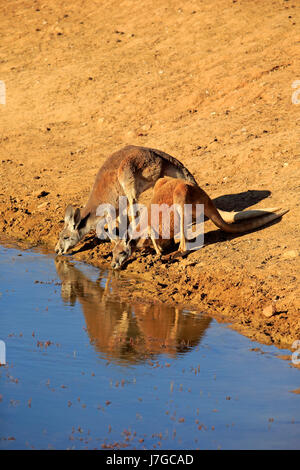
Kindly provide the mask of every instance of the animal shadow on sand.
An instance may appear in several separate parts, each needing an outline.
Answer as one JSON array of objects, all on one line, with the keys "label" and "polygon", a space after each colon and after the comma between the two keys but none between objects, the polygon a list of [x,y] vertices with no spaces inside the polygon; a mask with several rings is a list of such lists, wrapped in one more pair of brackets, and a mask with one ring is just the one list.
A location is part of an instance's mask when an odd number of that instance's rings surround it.
[{"label": "animal shadow on sand", "polygon": [[[251,207],[271,195],[271,191],[267,190],[249,190],[235,194],[230,194],[217,197],[213,201],[217,208],[224,211],[242,211]],[[245,236],[247,233],[260,231],[267,227],[274,225],[281,221],[281,217],[272,221],[267,224],[247,232],[233,234],[231,233],[227,233],[219,229],[213,230],[205,234],[205,242],[204,246]]]},{"label": "animal shadow on sand", "polygon": [[70,251],[70,254],[74,255],[75,254],[86,251],[91,250],[104,242],[107,242],[107,240],[101,240],[97,237],[95,232],[93,233],[88,235],[84,238],[82,242],[82,246],[80,246],[77,250],[74,246],[74,249]]},{"label": "animal shadow on sand", "polygon": [[234,194],[230,194],[217,197],[213,201],[217,208],[224,211],[241,211],[247,209],[247,208],[256,204],[262,200],[270,196],[272,191],[264,190],[249,190],[240,193]]}]

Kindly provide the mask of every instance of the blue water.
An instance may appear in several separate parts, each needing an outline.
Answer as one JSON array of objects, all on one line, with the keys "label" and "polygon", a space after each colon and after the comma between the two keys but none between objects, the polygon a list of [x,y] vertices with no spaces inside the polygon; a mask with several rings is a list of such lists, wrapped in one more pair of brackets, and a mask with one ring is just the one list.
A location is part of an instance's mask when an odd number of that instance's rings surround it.
[{"label": "blue water", "polygon": [[[100,449],[104,448],[145,449],[300,449],[300,395],[290,392],[300,387],[300,375],[298,370],[276,356],[280,351],[274,347],[264,346],[251,341],[205,315],[168,306],[130,303],[120,299],[120,292],[126,291],[126,283],[137,282],[118,278],[114,274],[82,264],[31,251],[21,251],[0,246],[0,339],[6,343],[6,366],[0,367],[0,449]],[[292,354],[281,350],[280,354]]]}]

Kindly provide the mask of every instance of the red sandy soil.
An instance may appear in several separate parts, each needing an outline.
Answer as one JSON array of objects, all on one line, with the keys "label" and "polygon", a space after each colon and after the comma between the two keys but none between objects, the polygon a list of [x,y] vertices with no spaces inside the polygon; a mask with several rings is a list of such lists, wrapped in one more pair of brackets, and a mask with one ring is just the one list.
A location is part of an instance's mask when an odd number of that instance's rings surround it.
[{"label": "red sandy soil", "polygon": [[[0,104],[0,215],[0,229],[3,236],[45,246],[53,250],[61,227],[66,205],[70,203],[82,207],[86,201],[96,173],[107,156],[128,143],[161,149],[182,161],[195,176],[199,183],[223,210],[278,206],[291,209],[279,222],[241,236],[226,235],[207,221],[205,247],[182,258],[158,260],[152,252],[135,254],[123,274],[139,275],[145,286],[126,294],[133,297],[191,305],[233,325],[237,329],[253,339],[288,347],[300,337],[299,254],[299,221],[300,157],[299,141],[300,105],[292,104],[293,83],[300,78],[300,6],[298,0],[219,0],[157,1],[100,1],[16,0],[1,3],[0,42],[0,79],[6,83],[6,105]],[[95,244],[91,236],[80,247],[86,248],[73,257],[98,265],[109,262],[111,247],[107,244]],[[264,308],[274,304],[276,312],[270,317],[264,316]]]}]

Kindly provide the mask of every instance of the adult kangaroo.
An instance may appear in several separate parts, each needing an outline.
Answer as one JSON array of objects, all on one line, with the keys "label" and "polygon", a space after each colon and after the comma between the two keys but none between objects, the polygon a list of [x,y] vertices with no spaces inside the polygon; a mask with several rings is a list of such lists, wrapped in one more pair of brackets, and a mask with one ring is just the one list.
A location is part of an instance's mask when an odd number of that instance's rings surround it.
[{"label": "adult kangaroo", "polygon": [[[184,211],[184,205],[190,206],[192,214],[192,220],[195,221],[196,215],[197,205],[203,205],[204,215],[214,223],[219,228],[228,233],[241,233],[255,229],[281,217],[288,211],[277,208],[268,208],[242,211],[229,213],[224,211],[219,211],[207,193],[197,185],[178,179],[164,177],[155,184],[152,199],[147,209],[146,215],[147,235],[149,235],[155,250],[159,256],[162,252],[164,247],[169,244],[172,239],[176,239],[178,233],[180,242],[179,251],[186,252],[186,245]],[[122,239],[118,240],[115,245],[113,251],[112,267],[116,269],[120,268],[127,260],[136,249],[142,247],[147,239],[142,238]],[[152,218],[152,212],[160,207],[162,208],[162,216],[159,220],[157,233],[153,233]],[[175,205],[180,209],[178,214],[175,210],[170,219],[169,208]],[[164,237],[163,233],[165,224],[167,224],[168,229],[168,238]]]},{"label": "adult kangaroo", "polygon": [[97,209],[100,204],[109,204],[114,207],[118,217],[119,196],[126,196],[129,203],[129,211],[133,217],[132,207],[142,193],[149,188],[154,186],[158,179],[167,176],[183,179],[193,184],[197,184],[194,178],[180,161],[162,151],[155,149],[131,145],[123,148],[112,154],[104,163],[98,172],[91,193],[85,206],[81,211],[79,208],[75,209],[70,205],[66,208],[65,217],[65,225],[59,236],[59,239],[55,248],[56,253],[63,254],[73,247],[90,231],[95,228],[100,218],[96,214]]}]

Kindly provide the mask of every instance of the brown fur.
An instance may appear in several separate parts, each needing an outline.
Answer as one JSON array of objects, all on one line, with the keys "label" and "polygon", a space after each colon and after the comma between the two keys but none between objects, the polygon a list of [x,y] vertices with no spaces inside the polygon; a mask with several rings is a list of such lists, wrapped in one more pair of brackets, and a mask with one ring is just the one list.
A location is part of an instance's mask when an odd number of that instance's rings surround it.
[{"label": "brown fur", "polygon": [[[128,199],[130,209],[137,200],[141,193],[155,184],[158,179],[167,175],[177,178],[182,178],[195,184],[196,182],[194,178],[181,162],[167,154],[159,150],[136,146],[127,146],[111,155],[104,163],[97,174],[94,184],[87,203],[80,213],[69,207],[67,208],[65,220],[65,226],[60,235],[56,248],[56,253],[64,253],[70,248],[76,245],[80,239],[93,228],[95,228],[97,221],[96,213],[97,207],[101,204],[110,204],[118,210],[119,196],[126,195]],[[77,220],[73,217],[77,214]]]},{"label": "brown fur", "polygon": [[[226,232],[233,233],[239,233],[252,230],[268,223],[282,216],[287,211],[283,211],[276,213],[279,209],[275,208],[234,213],[233,217],[228,213],[218,211],[213,202],[206,192],[198,186],[183,180],[166,177],[157,182],[154,187],[154,193],[148,209],[148,226],[150,233],[151,215],[151,204],[165,204],[170,207],[174,204],[178,204],[181,207],[183,215],[183,208],[185,204],[191,204],[194,218],[196,213],[196,204],[204,204],[204,215],[211,220],[218,227]],[[112,266],[116,268],[121,266],[131,254],[132,249],[142,244],[136,240],[130,241],[119,240],[116,244],[113,251],[113,257]],[[170,240],[164,240],[162,237],[162,221],[160,218],[159,232],[158,237],[150,236],[157,255],[161,253],[165,244],[169,244]],[[183,228],[184,224],[183,217],[180,217],[180,240],[179,251],[183,252],[186,251],[186,241]],[[170,239],[174,239],[174,217],[171,212],[170,223]],[[225,221],[222,216],[229,216],[228,220],[235,221],[242,220],[246,218],[252,219],[235,224],[231,224]]]}]

